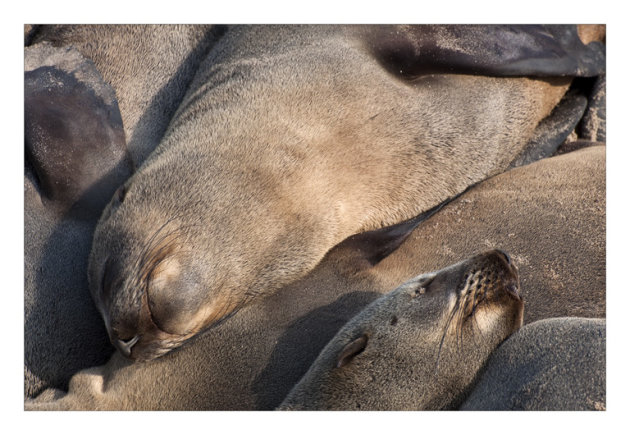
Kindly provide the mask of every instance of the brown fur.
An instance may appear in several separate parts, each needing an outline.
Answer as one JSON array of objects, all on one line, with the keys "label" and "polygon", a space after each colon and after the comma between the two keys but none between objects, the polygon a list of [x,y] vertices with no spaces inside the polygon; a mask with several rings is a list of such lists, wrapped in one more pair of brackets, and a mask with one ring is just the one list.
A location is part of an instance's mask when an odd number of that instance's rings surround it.
[{"label": "brown fur", "polygon": [[[374,271],[387,270],[379,275],[385,287],[392,287],[414,275],[416,270],[436,270],[458,260],[462,256],[472,255],[483,247],[489,248],[498,246],[509,252],[520,266],[523,298],[526,302],[525,323],[549,317],[579,316],[588,317],[605,317],[606,260],[605,252],[606,228],[605,212],[606,195],[605,146],[594,146],[585,149],[544,160],[510,171],[486,181],[445,207],[413,233],[397,252],[375,267]],[[545,298],[541,297],[540,291],[545,291]]]},{"label": "brown fur", "polygon": [[460,408],[467,410],[553,410],[558,411],[581,410],[606,410],[606,319],[569,318],[543,319],[525,326],[502,344],[489,359],[487,366],[472,392]]},{"label": "brown fur", "polygon": [[505,254],[499,251],[490,251],[435,272],[416,277],[374,302],[346,324],[322,351],[309,370],[281,404],[279,410],[429,410],[451,408],[470,387],[492,350],[522,325],[523,303],[518,294],[518,272]]},{"label": "brown fur", "polygon": [[353,268],[355,252],[343,244],[332,250],[308,276],[268,297],[254,302],[201,336],[192,343],[154,361],[134,365],[117,353],[106,365],[81,372],[73,378],[69,393],[57,402],[46,396],[25,405],[27,409],[271,409],[279,405],[291,388],[303,375],[321,350],[343,324],[375,298],[422,271],[436,270],[462,258],[485,248],[495,246],[508,249],[520,268],[521,291],[526,302],[525,323],[547,317],[567,316],[599,317],[605,314],[605,168],[604,147],[592,147],[509,171],[475,187],[420,226],[400,248],[373,268],[358,272]]},{"label": "brown fur", "polygon": [[[496,78],[458,75],[427,75],[411,81],[393,76],[374,57],[357,28],[338,26],[232,27],[204,60],[159,147],[126,185],[123,202],[115,198],[104,214],[95,235],[89,271],[92,293],[115,341],[141,335],[130,356],[141,360],[153,358],[190,337],[253,300],[299,278],[314,268],[329,249],[350,235],[406,220],[454,195],[471,184],[504,170],[565,92],[571,79]],[[169,286],[154,285],[151,279],[139,286],[132,265],[142,260],[150,238],[157,240],[175,232],[183,250],[174,254],[182,267]],[[151,312],[153,325],[168,324],[166,341],[155,341],[156,327],[141,330],[142,312]],[[114,261],[112,287],[102,288],[107,260]],[[149,310],[142,308],[142,293],[148,293]]]},{"label": "brown fur", "polygon": [[577,28],[578,35],[581,41],[585,44],[595,41],[604,42],[606,35],[606,25],[594,25],[578,25]]},{"label": "brown fur", "polygon": [[213,43],[220,37],[222,30],[216,26],[204,25],[52,25],[37,27],[28,43],[49,42],[56,46],[73,46],[85,56],[93,61],[105,80],[115,89],[124,125],[128,148],[136,165],[139,166],[158,144],[172,116],[182,99],[199,63]]}]

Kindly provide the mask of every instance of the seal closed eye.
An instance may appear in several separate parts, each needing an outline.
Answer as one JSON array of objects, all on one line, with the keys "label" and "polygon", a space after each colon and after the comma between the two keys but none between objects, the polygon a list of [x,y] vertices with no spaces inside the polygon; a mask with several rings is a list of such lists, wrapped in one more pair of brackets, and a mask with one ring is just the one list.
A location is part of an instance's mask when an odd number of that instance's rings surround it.
[{"label": "seal closed eye", "polygon": [[518,271],[505,252],[494,250],[471,258],[436,272],[416,277],[374,302],[346,324],[322,351],[302,380],[292,389],[279,409],[286,410],[328,409],[333,410],[423,410],[452,408],[458,404],[492,351],[522,324],[523,304],[518,292]]}]

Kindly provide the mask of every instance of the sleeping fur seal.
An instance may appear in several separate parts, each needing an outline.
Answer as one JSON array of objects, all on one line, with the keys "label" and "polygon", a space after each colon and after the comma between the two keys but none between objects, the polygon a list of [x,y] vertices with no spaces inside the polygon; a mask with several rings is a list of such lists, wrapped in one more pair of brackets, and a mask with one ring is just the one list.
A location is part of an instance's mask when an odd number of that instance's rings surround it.
[{"label": "sleeping fur seal", "polygon": [[606,410],[606,319],[568,318],[554,318],[539,321],[526,325],[500,345],[488,360],[488,364],[475,387],[460,408],[466,410],[550,410],[561,411],[584,410]]},{"label": "sleeping fur seal", "polygon": [[114,353],[100,315],[94,306],[87,284],[87,260],[96,221],[114,192],[159,142],[199,63],[213,42],[220,37],[222,26],[145,26],[141,25],[39,26],[25,25],[25,137],[26,141],[25,196],[25,396],[34,396],[46,387],[66,388],[70,377],[80,369],[103,363]]},{"label": "sleeping fur seal", "polygon": [[451,409],[460,402],[490,354],[502,341],[522,325],[523,303],[518,293],[518,272],[506,253],[494,250],[471,258],[436,272],[424,274],[409,281],[371,304],[345,325],[322,351],[309,370],[283,401],[280,410],[428,410]]},{"label": "sleeping fur seal", "polygon": [[[134,363],[116,352],[107,364],[82,371],[73,376],[67,392],[57,389],[49,389],[32,401],[25,402],[26,410],[245,410],[260,409],[271,410],[278,406],[291,388],[304,374],[323,347],[347,321],[380,295],[378,287],[373,287],[372,278],[361,271],[356,265],[370,266],[366,259],[379,251],[368,239],[361,250],[353,249],[351,254],[344,249],[334,248],[320,264],[304,278],[266,297],[252,302],[237,313],[201,335],[193,342],[157,359],[141,363]],[[351,260],[354,274],[349,274],[346,267],[339,266]]]},{"label": "sleeping fur seal", "polygon": [[[275,409],[306,372],[324,346],[346,322],[374,299],[420,273],[445,267],[492,243],[507,249],[520,265],[521,292],[526,302],[525,323],[547,317],[569,316],[596,317],[605,315],[605,147],[599,146],[541,161],[500,175],[476,186],[423,222],[399,248],[387,256],[389,242],[396,239],[395,231],[388,234],[380,231],[353,236],[331,250],[317,267],[304,278],[267,297],[255,301],[196,339],[193,343],[152,361],[134,365],[117,352],[106,365],[79,372],[72,380],[68,392],[49,390],[35,402],[26,402],[26,409],[194,410],[207,409]],[[562,249],[570,250],[571,255],[562,255]]]},{"label": "sleeping fur seal", "polygon": [[99,216],[114,192],[132,173],[133,163],[125,146],[123,126],[114,91],[103,79],[91,61],[70,47],[58,48],[40,44],[25,49],[25,163],[24,186],[24,332],[25,396],[33,396],[48,387],[66,388],[70,377],[81,369],[104,363],[115,349],[108,343],[106,331],[89,295],[86,270],[92,235]]},{"label": "sleeping fur seal", "polygon": [[[238,26],[229,29],[204,60],[160,144],[134,176],[120,189],[104,212],[95,234],[89,267],[90,289],[114,344],[124,354],[137,361],[156,358],[226,318],[254,300],[306,275],[334,245],[351,235],[404,221],[460,192],[468,186],[505,169],[527,141],[536,126],[563,96],[573,75],[597,75],[603,71],[603,47],[597,41],[584,46],[573,26],[443,27],[297,26]],[[527,75],[540,78],[506,77]]]}]

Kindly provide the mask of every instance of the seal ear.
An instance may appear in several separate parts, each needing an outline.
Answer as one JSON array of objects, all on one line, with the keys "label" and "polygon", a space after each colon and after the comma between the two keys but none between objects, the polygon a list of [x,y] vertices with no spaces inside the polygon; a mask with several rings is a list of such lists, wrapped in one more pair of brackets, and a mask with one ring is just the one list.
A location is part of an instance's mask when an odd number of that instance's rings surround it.
[{"label": "seal ear", "polygon": [[363,352],[367,346],[368,338],[365,334],[354,340],[345,346],[342,350],[337,359],[336,367],[340,368],[346,365],[357,355]]},{"label": "seal ear", "polygon": [[36,175],[40,193],[44,198],[65,211],[80,201],[78,209],[100,212],[110,198],[120,182],[132,174],[133,165],[127,153],[122,120],[114,91],[101,77],[93,63],[82,57],[78,52],[67,49],[55,49],[49,46],[32,46],[25,53],[25,61],[32,69],[25,71],[25,150],[27,163]]},{"label": "seal ear", "polygon": [[427,74],[470,74],[496,76],[522,76],[555,77],[561,76],[588,77],[600,75],[605,71],[605,46],[597,40],[586,45],[580,40],[576,25],[418,25],[414,26],[390,26],[368,27],[366,39],[372,52],[382,65],[394,74],[407,78],[412,78]]}]

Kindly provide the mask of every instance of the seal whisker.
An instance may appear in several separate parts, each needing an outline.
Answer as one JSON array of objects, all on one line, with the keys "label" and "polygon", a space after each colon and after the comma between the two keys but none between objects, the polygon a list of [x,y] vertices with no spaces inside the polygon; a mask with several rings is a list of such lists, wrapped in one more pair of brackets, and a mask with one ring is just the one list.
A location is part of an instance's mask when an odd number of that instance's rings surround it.
[{"label": "seal whisker", "polygon": [[464,294],[460,309],[458,310],[458,314],[456,326],[456,345],[458,350],[461,350],[463,347],[463,326],[464,322],[467,317],[466,312],[470,302],[471,294],[473,291],[471,286],[470,286]]},{"label": "seal whisker", "polygon": [[441,337],[438,349],[438,354],[436,359],[435,372],[437,374],[439,367],[439,363],[442,349],[444,342],[452,321],[454,317],[458,312],[460,303],[460,298],[458,294],[455,305],[450,312],[445,326],[443,330],[442,337]]},{"label": "seal whisker", "polygon": [[471,294],[467,293],[461,308],[458,313],[457,325],[456,346],[459,352],[463,349],[463,345],[464,341],[463,336],[463,328],[466,315],[465,311],[466,311],[469,301],[470,295]]},{"label": "seal whisker", "polygon": [[[476,327],[483,336],[483,331],[479,325],[475,315],[478,304],[481,302],[481,297],[478,301],[477,295],[478,297],[478,292],[475,291],[473,297],[472,307],[472,311],[470,315],[473,321],[473,329],[476,325]],[[474,341],[475,340],[476,340],[474,332],[472,335]]]}]

